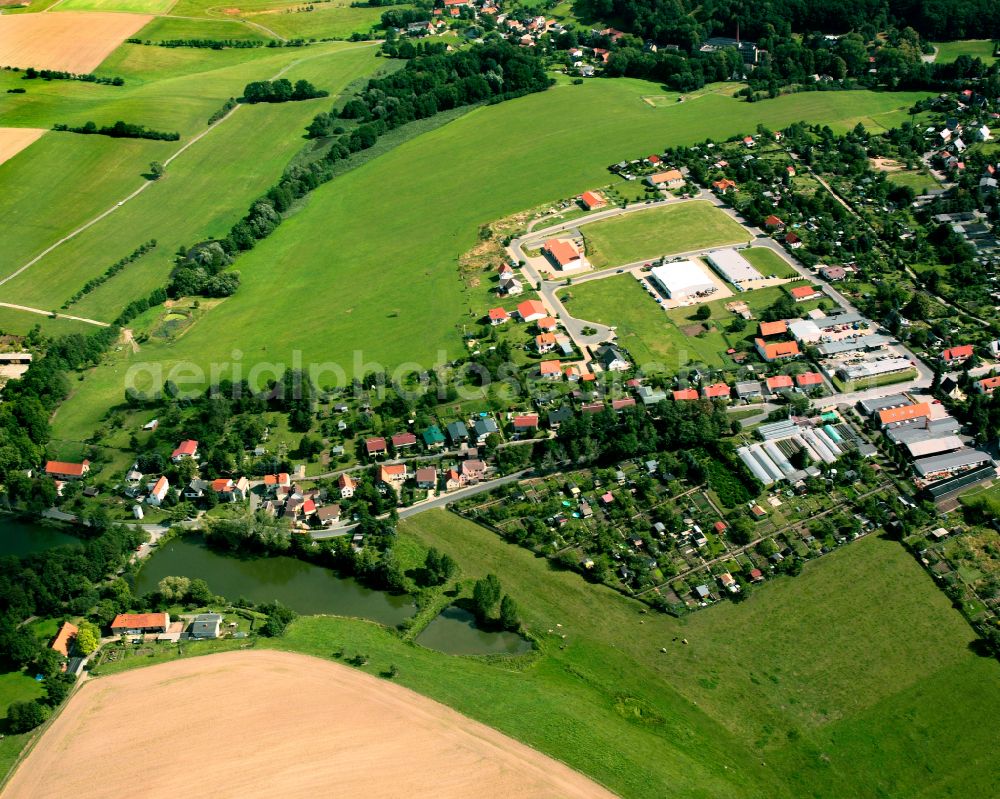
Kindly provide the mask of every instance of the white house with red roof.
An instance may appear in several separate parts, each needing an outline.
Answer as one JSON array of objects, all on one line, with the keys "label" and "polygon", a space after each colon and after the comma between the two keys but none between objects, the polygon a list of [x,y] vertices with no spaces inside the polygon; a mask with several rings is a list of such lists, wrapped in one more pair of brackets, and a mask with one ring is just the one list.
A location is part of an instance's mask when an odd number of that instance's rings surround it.
[{"label": "white house with red roof", "polygon": [[538,300],[527,300],[517,305],[517,312],[522,321],[527,322],[537,321],[547,316],[547,313],[543,304]]},{"label": "white house with red roof", "polygon": [[171,461],[178,463],[187,458],[198,458],[198,441],[189,439],[181,442],[171,455]]},{"label": "white house with red roof", "polygon": [[164,476],[160,476],[154,483],[149,484],[149,493],[147,497],[147,503],[152,506],[159,507],[168,493],[170,486],[168,479]]},{"label": "white house with red roof", "polygon": [[974,353],[973,345],[969,344],[967,345],[960,345],[946,349],[941,353],[941,358],[944,363],[950,365],[961,363],[972,357]]},{"label": "white house with red roof", "polygon": [[387,444],[385,438],[381,437],[367,439],[365,442],[365,446],[366,454],[370,457],[376,457],[380,455],[384,455],[387,451]]},{"label": "white house with red roof", "polygon": [[340,491],[341,498],[348,498],[353,497],[354,492],[357,485],[356,481],[348,474],[344,472],[338,479],[338,487]]},{"label": "white house with red roof", "polygon": [[543,246],[543,251],[559,270],[578,269],[588,265],[583,255],[570,240],[554,238],[546,241]]},{"label": "white house with red roof", "polygon": [[47,475],[56,479],[67,480],[72,480],[81,479],[89,472],[90,464],[89,460],[84,459],[81,463],[50,460],[46,462],[45,471]]},{"label": "white house with red roof", "polygon": [[510,320],[510,315],[503,307],[496,307],[498,308],[493,308],[488,311],[488,316],[491,326],[497,326],[505,323]]}]

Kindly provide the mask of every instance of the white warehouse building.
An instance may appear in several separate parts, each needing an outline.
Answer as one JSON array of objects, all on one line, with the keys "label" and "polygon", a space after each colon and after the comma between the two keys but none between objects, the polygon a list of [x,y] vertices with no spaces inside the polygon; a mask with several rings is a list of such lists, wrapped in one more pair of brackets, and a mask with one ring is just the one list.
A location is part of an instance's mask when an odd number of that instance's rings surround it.
[{"label": "white warehouse building", "polygon": [[738,289],[742,289],[742,284],[763,279],[759,271],[742,255],[734,249],[729,248],[707,254],[707,259],[716,272],[727,281],[735,285]]},{"label": "white warehouse building", "polygon": [[718,289],[701,264],[695,261],[685,260],[652,268],[651,277],[667,295],[671,299],[682,300],[713,293]]}]

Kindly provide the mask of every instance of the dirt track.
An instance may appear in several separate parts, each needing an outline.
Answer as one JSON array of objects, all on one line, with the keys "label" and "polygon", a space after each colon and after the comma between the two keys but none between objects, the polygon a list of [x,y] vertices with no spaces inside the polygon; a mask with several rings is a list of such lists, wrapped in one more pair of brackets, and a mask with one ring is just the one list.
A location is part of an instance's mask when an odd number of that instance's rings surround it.
[{"label": "dirt track", "polygon": [[29,128],[0,128],[0,165],[8,160],[38,139],[45,133],[45,129]]},{"label": "dirt track", "polygon": [[123,41],[146,25],[154,17],[150,15],[101,12],[60,12],[60,13],[9,15],[0,16],[0,65],[43,68],[81,73],[91,72]]},{"label": "dirt track", "polygon": [[188,797],[364,797],[368,799],[430,798],[605,799],[614,795],[567,767],[487,727],[396,684],[335,663],[296,654],[259,650],[197,657],[92,680],[83,685],[16,772],[1,796],[14,798],[140,796],[149,799]]}]

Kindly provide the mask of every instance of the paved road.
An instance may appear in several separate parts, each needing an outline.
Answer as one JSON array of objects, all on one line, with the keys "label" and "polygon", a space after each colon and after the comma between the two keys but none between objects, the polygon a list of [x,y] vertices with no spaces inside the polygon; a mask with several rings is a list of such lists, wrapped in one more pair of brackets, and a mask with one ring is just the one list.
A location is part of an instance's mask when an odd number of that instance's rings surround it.
[{"label": "paved road", "polygon": [[[509,475],[438,496],[399,510],[398,515],[401,520],[429,510],[442,509],[451,503],[482,493],[490,491],[496,488],[521,479],[532,472],[532,469],[525,469]],[[324,530],[314,531],[311,536],[315,540],[320,540],[343,536],[352,532],[356,525],[351,524],[346,526]]]}]

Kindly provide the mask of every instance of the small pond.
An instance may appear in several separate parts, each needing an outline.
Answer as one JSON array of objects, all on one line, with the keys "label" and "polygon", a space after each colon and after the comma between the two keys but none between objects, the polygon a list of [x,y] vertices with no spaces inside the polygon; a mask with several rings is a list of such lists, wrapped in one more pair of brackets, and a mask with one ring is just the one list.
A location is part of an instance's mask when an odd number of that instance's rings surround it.
[{"label": "small pond", "polygon": [[453,605],[442,611],[416,638],[416,642],[428,648],[455,655],[522,654],[532,649],[532,643],[517,633],[505,631],[483,631],[476,626],[475,617],[471,612]]},{"label": "small pond", "polygon": [[29,521],[24,521],[8,515],[0,515],[0,557],[9,555],[22,556],[66,545],[80,546],[79,539],[55,527]]}]

